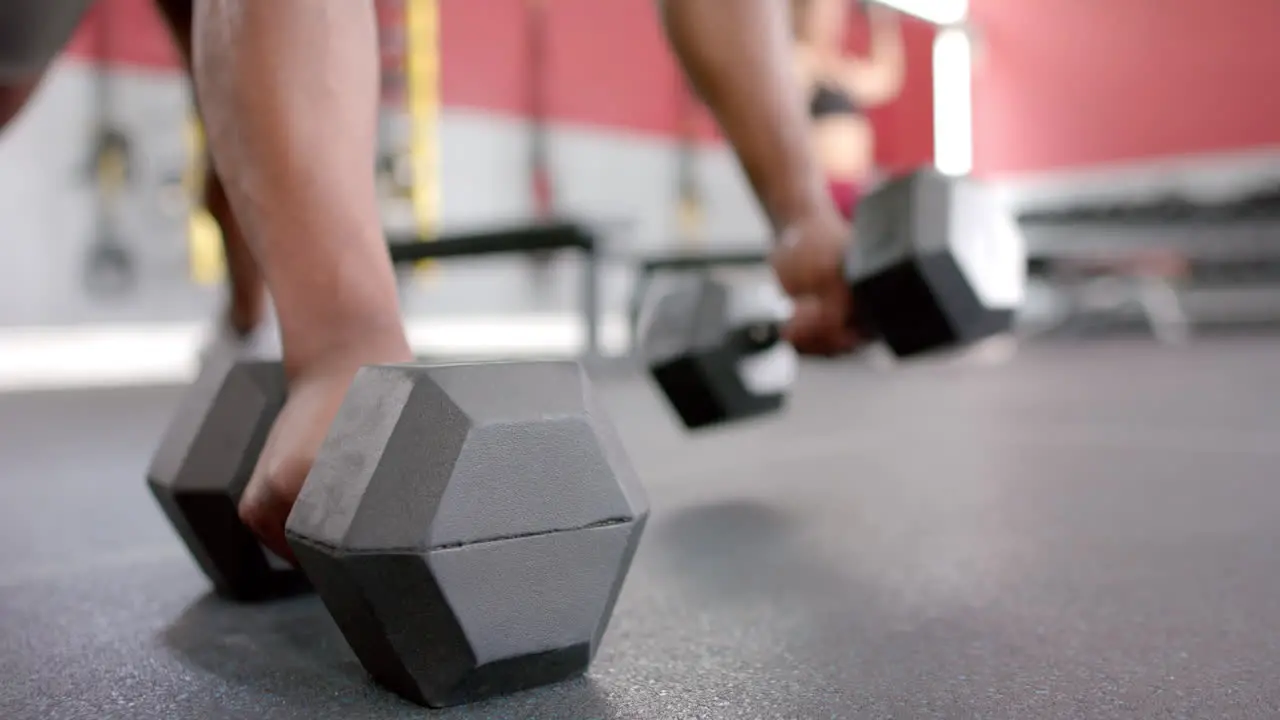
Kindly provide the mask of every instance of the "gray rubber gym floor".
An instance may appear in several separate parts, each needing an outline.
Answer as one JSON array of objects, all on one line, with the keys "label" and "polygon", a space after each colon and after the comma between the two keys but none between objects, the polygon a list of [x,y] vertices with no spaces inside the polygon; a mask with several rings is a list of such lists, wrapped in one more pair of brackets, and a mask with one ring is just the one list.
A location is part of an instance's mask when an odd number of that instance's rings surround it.
[{"label": "gray rubber gym floor", "polygon": [[888,374],[837,363],[809,365],[787,417],[692,439],[681,436],[647,385],[635,378],[600,381],[654,500],[654,516],[597,662],[587,679],[437,714],[411,706],[371,685],[316,599],[246,609],[215,601],[143,487],[142,471],[178,390],[161,388],[0,396],[0,718],[471,718],[498,719],[711,718],[1276,718],[1280,708],[1280,341],[1205,341],[1185,350],[1160,350],[1140,341],[1029,349],[1006,367],[920,366]]}]

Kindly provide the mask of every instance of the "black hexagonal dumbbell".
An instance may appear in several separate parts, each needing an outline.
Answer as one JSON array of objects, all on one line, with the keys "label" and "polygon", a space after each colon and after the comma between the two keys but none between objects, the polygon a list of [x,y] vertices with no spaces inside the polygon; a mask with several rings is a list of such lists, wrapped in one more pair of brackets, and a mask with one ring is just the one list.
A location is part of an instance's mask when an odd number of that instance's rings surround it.
[{"label": "black hexagonal dumbbell", "polygon": [[[289,546],[364,667],[377,680],[412,701],[435,707],[458,704],[560,680],[584,672],[597,650],[648,516],[647,499],[618,438],[582,369],[573,362],[531,362],[433,367],[413,364],[365,367],[355,377],[287,523]],[[166,507],[181,530],[191,503],[169,502]],[[216,382],[200,378],[190,396],[205,396]],[[253,369],[251,363],[238,363],[228,377]],[[176,437],[199,436],[199,431],[171,433]],[[236,422],[228,412],[217,423]]]},{"label": "black hexagonal dumbbell", "polygon": [[[1013,219],[990,189],[970,180],[946,177],[929,168],[886,182],[860,202],[855,221],[855,239],[846,255],[845,272],[855,303],[855,313],[863,336],[879,338],[898,357],[909,357],[969,343],[1009,330],[1025,289],[1026,249]],[[781,363],[777,329],[781,321],[773,311],[732,311],[744,298],[760,294],[761,285],[723,284],[707,280],[697,289],[684,288],[659,300],[641,342],[650,374],[690,429],[756,416],[783,407],[788,382],[753,392],[748,381],[751,367]],[[760,343],[744,342],[744,330],[764,340]]]},{"label": "black hexagonal dumbbell", "polygon": [[780,329],[787,305],[773,286],[765,283],[728,283],[704,276],[660,297],[652,309],[645,331],[643,350],[649,372],[685,426],[690,429],[706,428],[729,422],[764,415],[782,408],[799,363],[794,350],[780,338]]},{"label": "black hexagonal dumbbell", "polygon": [[930,168],[892,179],[876,189],[858,204],[854,225],[854,238],[846,257],[846,273],[863,330],[878,336],[897,357],[906,358],[971,343],[1010,330],[1026,286],[1026,246],[1013,218],[991,188],[970,179],[947,177]]},{"label": "black hexagonal dumbbell", "polygon": [[287,384],[279,362],[210,358],[183,398],[154,455],[147,476],[150,489],[219,596],[244,601],[262,600],[305,591],[309,585],[301,573],[266,549],[239,520],[237,506],[264,445],[268,433],[284,403]]},{"label": "black hexagonal dumbbell", "polygon": [[374,677],[413,701],[439,707],[560,680],[584,670],[598,647],[647,517],[647,501],[619,440],[582,370],[575,363],[545,362],[432,367],[394,366],[365,368],[356,376],[286,526],[291,546],[359,658]]}]

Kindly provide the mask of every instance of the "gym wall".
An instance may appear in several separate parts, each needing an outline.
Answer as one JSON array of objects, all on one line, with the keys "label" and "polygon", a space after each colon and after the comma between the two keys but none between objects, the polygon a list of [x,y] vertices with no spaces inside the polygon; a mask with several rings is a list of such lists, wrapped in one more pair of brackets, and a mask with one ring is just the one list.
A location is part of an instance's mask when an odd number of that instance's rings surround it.
[{"label": "gym wall", "polygon": [[1050,196],[1075,189],[1090,194],[1161,192],[1171,183],[1209,192],[1278,175],[1280,140],[1280,96],[1273,91],[1280,55],[1275,33],[1280,24],[1280,4],[1272,0],[1186,0],[1158,3],[1142,0],[1010,2],[1006,0],[970,0],[977,51],[974,72],[974,148],[976,173],[1025,182]]},{"label": "gym wall", "polygon": [[[154,8],[154,0],[98,0],[88,12],[66,50],[68,56],[76,59],[97,61],[102,59],[119,68],[153,70],[176,72],[180,66],[180,60],[170,40],[165,24]],[[112,40],[109,48],[99,48],[97,31],[101,23],[106,23],[111,31]]]},{"label": "gym wall", "polygon": [[[165,30],[149,0],[100,0],[31,107],[0,142],[0,209],[6,216],[6,236],[0,247],[0,325],[202,319],[211,312],[218,288],[195,286],[188,277],[185,213],[172,186],[186,165],[187,89]],[[662,37],[651,0],[548,0],[550,40],[546,79],[556,208],[563,213],[613,224],[622,240],[638,247],[670,246],[676,242],[680,78]],[[441,3],[443,111],[440,132],[443,214],[445,228],[529,218],[534,208],[527,171],[530,98],[525,0],[445,1]],[[136,175],[122,208],[122,236],[138,260],[138,286],[125,297],[102,299],[85,293],[81,271],[95,231],[94,192],[85,172],[94,128],[94,88],[99,70],[88,62],[99,54],[94,24],[105,19],[112,25],[110,116],[135,139]],[[901,100],[876,112],[881,163],[891,170],[911,168],[932,158],[931,28],[909,22],[910,77]],[[705,202],[706,244],[764,243],[765,226],[733,157],[717,139],[714,125],[704,113],[697,125],[701,140],[697,167]],[[511,309],[527,305],[527,298],[503,295],[519,282],[486,282],[483,301]],[[434,290],[478,282],[453,269],[435,275]],[[622,297],[626,288],[612,282],[606,289],[611,304]],[[865,32],[851,26],[850,45],[865,46]],[[469,299],[450,307],[481,306]]]},{"label": "gym wall", "polygon": [[[548,5],[547,118],[553,125],[552,160],[558,205],[565,211],[611,220],[632,219],[637,241],[647,245],[669,244],[676,235],[676,144],[681,128],[682,81],[655,17],[653,0],[552,0]],[[529,209],[524,153],[531,96],[527,80],[528,37],[524,32],[527,0],[493,0],[484,3],[442,2],[442,93],[447,115],[444,131],[444,210],[447,221],[482,222],[485,218],[524,213]],[[879,139],[879,163],[889,171],[909,169],[932,160],[932,27],[908,21],[909,76],[901,99],[873,113]],[[713,122],[704,111],[696,128],[705,141],[699,167],[705,199],[708,242],[757,242],[764,237],[764,225],[733,158],[718,140]],[[850,49],[866,49],[866,27],[855,19],[849,33]]]},{"label": "gym wall", "polygon": [[[605,128],[664,138],[680,134],[681,78],[655,17],[654,0],[614,0],[605,4],[591,0],[549,0],[548,114],[554,123],[580,128]],[[527,118],[530,108],[525,66],[529,50],[523,28],[526,0],[491,0],[485,3],[444,2],[442,8],[443,99],[446,106]],[[879,164],[888,170],[912,169],[933,159],[932,45],[935,29],[924,23],[908,19],[903,23],[908,55],[908,74],[903,93],[896,101],[871,113],[877,131]],[[848,30],[848,48],[854,52],[865,52],[867,45],[866,23],[854,16]],[[701,138],[714,143],[717,137],[714,123],[704,111],[696,124]]]}]

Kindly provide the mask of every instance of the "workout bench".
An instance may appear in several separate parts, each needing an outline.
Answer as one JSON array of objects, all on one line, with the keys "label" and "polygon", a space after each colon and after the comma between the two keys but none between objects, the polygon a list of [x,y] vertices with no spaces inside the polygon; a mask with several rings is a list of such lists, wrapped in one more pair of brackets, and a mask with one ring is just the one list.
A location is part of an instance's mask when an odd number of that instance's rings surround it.
[{"label": "workout bench", "polygon": [[1024,213],[1020,218],[1033,274],[1071,283],[1074,306],[1113,305],[1127,298],[1137,301],[1154,336],[1163,343],[1185,342],[1191,331],[1191,321],[1184,309],[1174,280],[1162,275],[1121,270],[1117,272],[1089,272],[1091,266],[1125,268],[1131,260],[1154,253],[1168,253],[1183,259],[1196,286],[1214,286],[1245,269],[1280,260],[1280,192],[1274,190],[1215,205],[1199,205],[1189,201],[1140,204],[1125,207],[1079,208],[1057,212]]},{"label": "workout bench", "polygon": [[570,222],[549,222],[503,227],[423,238],[414,235],[392,234],[388,236],[389,251],[394,264],[398,266],[425,260],[568,250],[580,252],[583,260],[582,273],[581,319],[584,325],[586,344],[584,355],[591,360],[603,357],[600,338],[601,314],[599,284],[601,243],[594,232],[582,224]]}]

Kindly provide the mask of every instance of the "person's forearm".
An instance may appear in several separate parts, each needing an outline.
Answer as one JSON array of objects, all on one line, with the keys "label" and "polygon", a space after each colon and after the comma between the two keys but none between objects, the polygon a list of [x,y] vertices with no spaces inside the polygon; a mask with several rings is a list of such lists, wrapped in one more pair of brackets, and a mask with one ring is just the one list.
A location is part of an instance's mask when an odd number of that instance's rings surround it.
[{"label": "person's forearm", "polygon": [[877,66],[885,68],[886,83],[894,88],[900,88],[905,70],[906,61],[905,54],[905,43],[900,19],[895,11],[882,7],[874,7],[870,12],[870,55]]},{"label": "person's forearm", "polygon": [[269,286],[279,315],[287,365],[293,370],[323,359],[338,346],[362,343],[383,335],[394,340],[401,331],[395,279],[383,238],[372,167],[375,143],[378,76],[375,19],[371,3],[346,0],[198,0],[194,26],[193,74],[213,160],[233,208]]},{"label": "person's forearm", "polygon": [[793,51],[787,4],[784,0],[659,0],[668,37],[694,88],[708,105],[734,149],[751,185],[775,228],[780,228],[815,213],[834,212],[810,145],[807,120],[791,57]]}]

